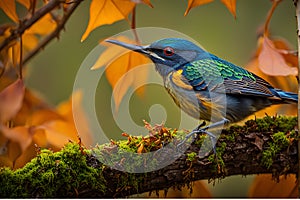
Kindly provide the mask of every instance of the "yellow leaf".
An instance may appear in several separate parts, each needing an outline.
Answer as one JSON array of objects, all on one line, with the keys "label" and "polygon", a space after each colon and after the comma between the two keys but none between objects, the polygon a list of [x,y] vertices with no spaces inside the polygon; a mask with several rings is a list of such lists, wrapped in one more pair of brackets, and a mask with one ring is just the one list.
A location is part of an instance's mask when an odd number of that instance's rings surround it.
[{"label": "yellow leaf", "polygon": [[[106,70],[106,76],[109,82],[112,86],[114,90],[113,93],[114,100],[116,108],[116,111],[118,111],[118,108],[123,98],[130,86],[134,85],[135,84],[135,80],[140,80],[138,79],[146,76],[147,78],[147,73],[138,73],[142,71],[139,70],[134,72],[136,72],[137,73],[129,72],[129,70],[133,68],[144,64],[149,63],[149,59],[144,56],[138,53],[131,51],[124,54],[122,55],[115,60],[111,63],[109,65]],[[117,86],[116,88],[117,84],[118,83],[118,88]],[[120,83],[117,82],[121,81]]]},{"label": "yellow leaf", "polygon": [[56,24],[54,20],[52,18],[50,14],[47,14],[41,18],[29,28],[29,29],[25,31],[25,34],[33,34],[44,35],[48,34],[54,30],[56,26]]},{"label": "yellow leaf", "polygon": [[77,132],[75,127],[70,123],[63,120],[55,120],[47,122],[40,126],[37,127],[43,129],[44,128],[48,143],[53,147],[53,148],[58,149],[62,148],[65,144],[69,142],[69,140],[76,141],[77,141]]},{"label": "yellow leaf", "polygon": [[5,137],[11,141],[18,143],[21,148],[22,152],[24,152],[29,146],[32,140],[32,135],[30,129],[27,128],[23,126],[20,126],[12,128],[8,128],[2,125],[1,124],[0,129],[1,131]]},{"label": "yellow leaf", "polygon": [[[120,55],[126,52],[127,50],[124,48],[117,45],[113,45],[106,43],[102,43],[100,44],[108,47],[99,57],[95,63],[91,68],[91,70],[94,70],[107,65],[109,64]],[[128,39],[129,38],[122,36],[121,36],[114,38],[114,39],[128,43],[132,43],[134,42]]]},{"label": "yellow leaf", "polygon": [[19,79],[10,85],[0,92],[0,122],[5,122],[9,120],[15,116],[20,109],[21,108],[24,95],[25,87],[22,80]]},{"label": "yellow leaf", "polygon": [[221,0],[222,3],[225,4],[225,5],[227,8],[236,19],[236,0]]},{"label": "yellow leaf", "polygon": [[127,19],[128,16],[132,11],[136,4],[129,0],[92,0],[91,4],[90,5],[90,16],[88,25],[85,32],[80,40],[83,41],[87,38],[91,31],[100,26],[106,24],[111,24],[115,22],[123,19]]},{"label": "yellow leaf", "polygon": [[[145,64],[150,63],[150,60],[146,57],[138,53],[131,51],[125,49],[116,45],[107,44],[108,48],[101,54],[91,69],[97,69],[103,66],[107,66],[106,71],[106,76],[109,82],[113,88],[113,95],[116,108],[116,111],[118,111],[118,108],[123,98],[130,86],[137,86],[142,85],[146,82],[148,74],[148,68],[139,68],[135,69],[134,73],[129,71],[134,68],[141,65]],[[114,39],[128,43],[134,44],[135,42],[123,36],[120,36]],[[144,89],[142,86],[137,92],[138,95],[143,95]],[[118,86],[116,88],[117,84],[118,82]]]},{"label": "yellow leaf", "polygon": [[210,3],[214,0],[188,0],[188,6],[184,14],[184,16],[186,16],[192,8],[203,5],[209,3]]},{"label": "yellow leaf", "polygon": [[0,7],[5,13],[5,14],[15,22],[18,23],[19,21],[19,19],[17,15],[16,10],[15,0],[0,0]]},{"label": "yellow leaf", "polygon": [[77,131],[73,133],[75,137],[79,136],[82,140],[82,142],[86,145],[92,145],[92,135],[90,130],[90,126],[88,120],[88,119],[82,105],[82,99],[83,95],[82,91],[78,90],[79,91],[74,91],[71,97],[68,101],[61,103],[57,108],[57,113],[64,117],[65,120],[69,122],[69,124],[73,127],[72,129]]},{"label": "yellow leaf", "polygon": [[294,67],[290,67],[286,62],[284,58],[276,48],[274,44],[269,38],[265,36],[265,37],[262,38],[262,48],[260,53],[258,57],[259,65],[260,69],[266,74],[273,76],[297,75],[298,73],[298,69]]}]

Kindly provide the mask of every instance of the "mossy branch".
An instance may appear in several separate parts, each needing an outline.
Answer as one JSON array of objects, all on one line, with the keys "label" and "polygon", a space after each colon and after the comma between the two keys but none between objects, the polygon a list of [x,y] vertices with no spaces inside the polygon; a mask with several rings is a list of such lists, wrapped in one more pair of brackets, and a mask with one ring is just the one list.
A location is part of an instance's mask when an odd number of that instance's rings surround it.
[{"label": "mossy branch", "polygon": [[[238,174],[242,175],[271,173],[275,179],[284,174],[297,174],[298,170],[297,147],[297,133],[295,130],[297,123],[297,118],[283,117],[266,117],[261,119],[247,121],[244,126],[232,126],[222,132],[222,134],[217,143],[217,159],[215,159],[213,154],[200,158],[198,157],[199,145],[202,144],[204,136],[201,136],[194,141],[185,153],[180,156],[175,162],[161,169],[145,173],[126,173],[102,164],[95,156],[95,152],[101,152],[104,148],[97,147],[93,150],[88,150],[76,143],[69,143],[59,152],[54,153],[49,150],[42,150],[38,154],[32,161],[22,168],[15,171],[6,168],[0,170],[0,197],[30,197],[32,198],[41,197],[124,197],[129,195],[174,187],[180,187],[186,185],[191,186],[191,182],[196,180],[205,179],[212,180]],[[119,146],[124,145],[124,142],[112,142],[112,144],[107,144],[105,150],[112,154],[114,145]],[[164,131],[159,133],[162,140],[167,134],[160,133],[179,133],[179,131],[174,131],[163,128]],[[122,162],[114,164],[122,167]],[[141,142],[140,138],[135,138]],[[133,144],[126,140],[128,144]],[[133,149],[138,148],[134,145]],[[168,157],[173,155],[164,155]],[[132,163],[133,166],[138,163]],[[166,159],[161,155],[162,159]]]}]

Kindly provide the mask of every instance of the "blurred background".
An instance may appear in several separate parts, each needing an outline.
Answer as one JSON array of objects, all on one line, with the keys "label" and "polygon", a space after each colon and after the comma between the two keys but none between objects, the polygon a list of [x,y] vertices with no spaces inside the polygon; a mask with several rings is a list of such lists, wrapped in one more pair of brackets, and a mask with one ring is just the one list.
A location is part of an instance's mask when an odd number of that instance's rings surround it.
[{"label": "blurred background", "polygon": [[[136,10],[137,14],[137,27],[161,27],[175,30],[183,33],[197,41],[207,50],[216,55],[240,66],[245,66],[254,55],[257,45],[257,30],[264,22],[268,11],[271,7],[271,0],[237,0],[237,19],[233,17],[224,5],[218,1],[192,9],[185,18],[183,15],[187,6],[187,1],[177,0],[152,0],[153,8],[143,5],[138,5]],[[86,0],[79,7],[71,17],[59,39],[50,43],[43,51],[30,61],[26,79],[27,86],[39,92],[50,104],[55,105],[67,99],[71,95],[76,74],[82,62],[92,49],[103,39],[129,29],[127,21],[120,21],[111,25],[102,26],[93,31],[84,42],[79,42],[87,26],[89,17],[89,7],[90,1]],[[132,95],[130,102],[130,114],[135,123],[143,126],[142,119],[150,121],[149,110],[155,104],[160,104],[165,110],[166,120],[166,126],[176,128],[179,111],[163,88],[154,85],[147,87],[143,98]],[[278,6],[271,20],[271,32],[273,36],[280,36],[286,39],[295,50],[297,40],[295,10],[292,1],[285,0]],[[122,128],[117,126],[112,118],[111,103],[111,96],[112,90],[105,77],[98,82],[102,89],[96,95],[98,119],[104,129],[113,134],[112,138],[121,138]],[[232,176],[216,182],[208,185],[214,197],[245,197],[254,176]],[[0,13],[1,21],[6,19],[4,14]],[[133,135],[136,130],[132,130]]]}]

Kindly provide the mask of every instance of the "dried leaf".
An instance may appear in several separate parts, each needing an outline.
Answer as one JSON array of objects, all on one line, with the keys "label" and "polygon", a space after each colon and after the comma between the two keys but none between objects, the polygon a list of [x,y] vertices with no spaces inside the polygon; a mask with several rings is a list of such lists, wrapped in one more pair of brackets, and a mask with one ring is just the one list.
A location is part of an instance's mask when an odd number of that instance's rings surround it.
[{"label": "dried leaf", "polygon": [[264,37],[262,42],[262,48],[260,53],[258,57],[259,65],[260,69],[266,74],[274,76],[276,76],[297,75],[298,73],[297,68],[293,67],[291,67],[286,63],[284,58],[280,53],[280,51],[276,48],[274,44],[268,37]]},{"label": "dried leaf", "polygon": [[214,0],[188,0],[188,5],[186,10],[184,14],[184,16],[186,16],[192,8],[203,5],[209,3],[210,3]]},{"label": "dried leaf", "polygon": [[221,1],[227,8],[236,19],[236,0],[221,0]]},{"label": "dried leaf", "polygon": [[5,122],[9,120],[15,116],[20,109],[21,108],[24,95],[25,87],[23,81],[19,79],[10,85],[0,92],[0,122]]},{"label": "dried leaf", "polygon": [[40,39],[40,36],[46,35],[53,31],[56,27],[56,24],[52,18],[50,14],[47,14],[41,18],[28,29],[25,31],[22,37],[23,37],[23,46],[28,50],[30,50],[37,46],[38,43]]},{"label": "dried leaf", "polygon": [[79,91],[74,91],[71,97],[68,101],[62,103],[56,108],[57,112],[67,120],[74,128],[75,129],[72,129],[77,131],[73,133],[75,137],[79,136],[82,140],[82,142],[86,145],[92,145],[92,134],[90,128],[89,122],[86,114],[83,108],[82,103],[82,99],[83,95],[82,91],[78,90]]},{"label": "dried leaf", "polygon": [[145,144],[141,143],[137,150],[138,155],[139,154],[143,153],[144,149],[144,145]]},{"label": "dried leaf", "polygon": [[8,128],[2,125],[1,124],[0,129],[1,131],[5,137],[11,141],[18,143],[18,144],[21,148],[21,151],[24,152],[29,146],[32,140],[32,135],[31,130],[23,126],[16,127],[12,128]]},{"label": "dried leaf", "polygon": [[276,181],[272,180],[272,175],[268,174],[261,174],[263,175],[256,176],[249,190],[249,194],[248,197],[253,198],[262,198],[266,197],[273,198],[296,198],[298,197],[298,193],[297,180],[294,175],[286,176],[288,177],[282,176],[279,177],[279,182],[277,183]]},{"label": "dried leaf", "polygon": [[19,21],[19,20],[18,16],[16,12],[16,8],[15,1],[13,0],[1,0],[0,3],[0,9],[2,9],[8,17],[14,21],[14,22],[18,23]]},{"label": "dried leaf", "polygon": [[87,38],[91,31],[100,26],[106,24],[111,24],[115,22],[123,19],[127,19],[128,16],[132,11],[135,6],[135,3],[131,1],[125,0],[92,0],[91,4],[90,5],[90,16],[88,25],[85,32],[80,40],[83,41]]},{"label": "dried leaf", "polygon": [[69,140],[76,141],[77,139],[77,133],[76,129],[71,123],[61,120],[55,120],[44,123],[43,125],[37,127],[44,130],[47,138],[48,143],[56,150],[58,150],[64,146]]},{"label": "dried leaf", "polygon": [[41,18],[35,23],[27,30],[26,29],[25,34],[31,34],[46,35],[53,31],[56,27],[56,23],[55,22],[52,18],[50,14],[47,14]]}]

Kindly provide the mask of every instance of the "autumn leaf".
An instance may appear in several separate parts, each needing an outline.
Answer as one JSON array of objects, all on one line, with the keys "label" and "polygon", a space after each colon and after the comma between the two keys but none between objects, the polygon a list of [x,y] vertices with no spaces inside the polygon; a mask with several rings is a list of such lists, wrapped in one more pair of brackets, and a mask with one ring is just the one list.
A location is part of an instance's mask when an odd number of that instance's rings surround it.
[{"label": "autumn leaf", "polygon": [[5,122],[9,120],[15,116],[20,109],[21,108],[24,95],[25,88],[24,84],[22,80],[19,79],[13,83],[0,92],[0,122]]},{"label": "autumn leaf", "polygon": [[12,128],[8,128],[3,125],[0,125],[0,129],[2,133],[8,139],[19,144],[21,148],[22,153],[23,152],[27,149],[30,144],[32,140],[32,133],[33,129],[30,129],[23,126],[20,126]]},{"label": "autumn leaf", "polygon": [[41,18],[28,29],[26,30],[22,36],[23,38],[23,44],[26,49],[29,50],[33,49],[38,44],[40,36],[46,35],[50,33],[56,28],[56,24],[52,18],[50,14],[47,14]]},{"label": "autumn leaf", "polygon": [[276,181],[272,179],[272,175],[268,174],[264,174],[256,176],[249,190],[249,194],[248,197],[253,198],[262,198],[266,197],[273,198],[294,198],[298,197],[298,193],[297,180],[294,175],[288,176],[280,176],[279,178],[279,182],[276,182]]},{"label": "autumn leaf", "polygon": [[[248,70],[254,73],[268,82],[275,88],[279,88],[286,91],[297,92],[298,88],[298,82],[295,76],[291,75],[287,76],[271,76],[266,74],[260,69],[259,62],[258,58],[261,52],[262,48],[262,37],[258,41],[258,47],[254,55],[249,63],[244,67]],[[275,105],[264,109],[255,113],[255,117],[264,117],[266,112],[270,115],[282,114],[289,115],[297,115],[297,109],[295,109],[295,105],[291,104],[286,104],[284,105]],[[298,60],[297,55],[292,54],[287,52],[291,52],[290,45],[284,40],[279,38],[272,41],[276,49],[280,49],[280,52],[286,52],[285,54],[281,54],[284,58],[286,63],[290,66],[298,66]],[[252,115],[245,120],[253,118]]]},{"label": "autumn leaf", "polygon": [[221,1],[227,8],[236,19],[236,0],[221,0]]},{"label": "autumn leaf", "polygon": [[136,4],[132,1],[126,0],[92,0],[92,1],[90,5],[90,16],[88,25],[85,32],[80,40],[83,41],[87,38],[91,31],[100,26],[106,24],[111,24],[115,22],[123,19],[127,19],[128,16],[132,11]]},{"label": "autumn leaf", "polygon": [[188,5],[186,10],[184,14],[184,16],[186,16],[192,8],[203,5],[209,3],[210,3],[214,0],[188,0]]},{"label": "autumn leaf", "polygon": [[74,91],[72,95],[68,101],[63,102],[58,105],[56,109],[59,114],[73,126],[76,131],[74,134],[75,135],[80,137],[85,145],[92,145],[92,134],[90,128],[89,122],[86,114],[83,108],[82,101],[83,96],[83,92],[80,90],[76,90],[78,91]]},{"label": "autumn leaf", "polygon": [[267,37],[266,36],[260,39],[263,41],[261,43],[262,47],[261,51],[258,57],[259,65],[260,69],[266,74],[273,76],[274,76],[298,75],[298,71],[297,68],[289,66],[286,62],[282,54],[280,53],[281,51],[275,47],[274,43]]},{"label": "autumn leaf", "polygon": [[[97,69],[101,67],[106,66],[106,76],[109,82],[113,88],[113,96],[117,112],[120,104],[129,87],[137,85],[143,85],[140,83],[145,83],[145,80],[147,80],[147,69],[143,68],[136,68],[133,74],[130,70],[138,66],[149,63],[150,61],[148,58],[138,53],[131,51],[129,51],[121,47],[115,45],[107,44],[108,48],[100,55],[98,59],[92,67],[91,69]],[[124,37],[118,37],[117,40],[123,41],[127,43],[135,43]],[[143,90],[141,90],[139,94],[142,94]]]},{"label": "autumn leaf", "polygon": [[18,23],[19,21],[19,19],[16,12],[16,8],[15,1],[13,0],[1,0],[0,3],[0,8],[4,11],[7,16],[15,22]]}]

